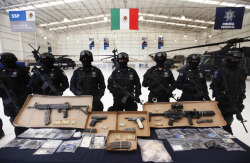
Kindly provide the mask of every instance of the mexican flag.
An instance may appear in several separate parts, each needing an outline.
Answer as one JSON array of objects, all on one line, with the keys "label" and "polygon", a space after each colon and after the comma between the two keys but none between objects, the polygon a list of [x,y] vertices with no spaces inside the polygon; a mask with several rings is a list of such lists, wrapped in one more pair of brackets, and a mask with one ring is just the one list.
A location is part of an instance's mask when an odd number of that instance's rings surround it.
[{"label": "mexican flag", "polygon": [[139,9],[111,9],[111,30],[118,30],[125,29],[134,30],[138,30],[138,17]]}]

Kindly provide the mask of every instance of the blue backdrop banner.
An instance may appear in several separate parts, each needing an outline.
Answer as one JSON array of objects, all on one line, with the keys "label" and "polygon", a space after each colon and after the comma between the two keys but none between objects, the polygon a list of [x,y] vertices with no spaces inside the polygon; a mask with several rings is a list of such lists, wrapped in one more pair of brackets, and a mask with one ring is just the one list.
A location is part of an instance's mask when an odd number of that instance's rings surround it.
[{"label": "blue backdrop banner", "polygon": [[237,29],[241,29],[242,27],[243,18],[245,9],[245,7],[217,7],[216,10],[215,22],[214,29],[217,30],[224,30]]},{"label": "blue backdrop banner", "polygon": [[163,37],[158,37],[158,49],[162,49],[160,48],[164,46],[163,40]]},{"label": "blue backdrop banner", "polygon": [[144,48],[147,47],[147,37],[142,37],[142,50],[146,49]]},{"label": "blue backdrop banner", "polygon": [[104,50],[108,49],[106,48],[109,47],[109,38],[104,38]]}]

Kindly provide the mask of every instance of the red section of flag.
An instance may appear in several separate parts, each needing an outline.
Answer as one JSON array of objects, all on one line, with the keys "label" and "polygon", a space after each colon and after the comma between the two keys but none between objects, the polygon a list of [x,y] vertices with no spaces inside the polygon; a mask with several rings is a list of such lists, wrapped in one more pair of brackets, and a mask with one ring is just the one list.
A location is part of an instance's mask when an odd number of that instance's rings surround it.
[{"label": "red section of flag", "polygon": [[128,29],[133,30],[138,30],[138,19],[139,9],[129,9],[130,12],[128,13],[130,14],[129,17],[130,15],[129,19],[130,23],[129,21],[130,28]]}]

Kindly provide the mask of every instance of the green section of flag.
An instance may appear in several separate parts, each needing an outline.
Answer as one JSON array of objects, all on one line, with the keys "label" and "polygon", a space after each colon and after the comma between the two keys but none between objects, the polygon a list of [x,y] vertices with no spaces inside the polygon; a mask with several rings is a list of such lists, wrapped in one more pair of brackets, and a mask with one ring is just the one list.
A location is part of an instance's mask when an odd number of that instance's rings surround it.
[{"label": "green section of flag", "polygon": [[120,30],[120,9],[111,9],[111,30]]}]

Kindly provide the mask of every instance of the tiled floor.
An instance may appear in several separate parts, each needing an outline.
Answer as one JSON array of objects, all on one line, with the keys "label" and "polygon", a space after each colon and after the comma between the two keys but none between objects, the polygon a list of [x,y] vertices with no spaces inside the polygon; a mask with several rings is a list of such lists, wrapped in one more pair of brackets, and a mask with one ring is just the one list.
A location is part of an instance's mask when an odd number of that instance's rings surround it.
[{"label": "tiled floor", "polygon": [[[0,140],[0,147],[1,147],[15,137],[14,130],[13,126],[9,123],[9,118],[4,115],[3,110],[2,100],[0,100],[0,117],[2,118],[4,126],[3,127],[5,133],[5,137]],[[233,130],[235,136],[249,146],[250,146],[250,133],[246,133],[243,127],[239,121],[238,121],[235,116],[235,119],[232,126]],[[245,108],[242,114],[245,119],[249,121],[245,123],[245,124],[249,132],[250,132],[250,127],[249,123],[250,119],[250,78],[249,76],[246,82],[247,84],[247,89],[246,94],[247,98],[244,100]],[[106,89],[104,97],[103,96],[102,101],[104,105],[105,110],[107,110],[107,108],[113,104],[112,97],[112,96],[108,90]],[[110,75],[112,70],[110,66],[106,65],[106,67],[99,68],[102,70],[102,71],[105,78],[105,82],[107,83],[107,80]],[[131,63],[136,65],[135,69],[139,75],[141,81],[142,83],[143,76],[147,69],[148,68],[140,68],[138,67],[139,63]],[[146,102],[147,100],[148,91],[147,89],[142,87],[142,95],[139,97]],[[65,72],[69,79],[69,81],[73,73],[73,69],[67,69],[69,70],[65,70]],[[68,89],[64,92],[64,96],[73,96],[73,93]],[[181,90],[175,90],[174,93],[178,98],[181,94]],[[175,79],[177,79],[178,73],[176,69],[172,69]],[[140,111],[141,109],[142,111],[142,105],[138,105]],[[209,89],[210,96],[211,98],[212,93]],[[208,81],[207,84],[209,85],[211,82]],[[149,63],[149,65],[155,64],[153,63]],[[170,102],[174,101],[172,98]]]}]

